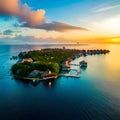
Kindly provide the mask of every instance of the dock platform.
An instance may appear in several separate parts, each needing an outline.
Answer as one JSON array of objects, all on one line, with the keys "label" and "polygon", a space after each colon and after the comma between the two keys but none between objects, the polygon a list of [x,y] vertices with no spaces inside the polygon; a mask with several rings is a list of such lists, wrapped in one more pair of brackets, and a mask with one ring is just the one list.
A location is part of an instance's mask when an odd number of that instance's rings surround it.
[{"label": "dock platform", "polygon": [[60,74],[60,76],[67,77],[80,78],[80,76],[79,75],[75,75],[65,74]]}]

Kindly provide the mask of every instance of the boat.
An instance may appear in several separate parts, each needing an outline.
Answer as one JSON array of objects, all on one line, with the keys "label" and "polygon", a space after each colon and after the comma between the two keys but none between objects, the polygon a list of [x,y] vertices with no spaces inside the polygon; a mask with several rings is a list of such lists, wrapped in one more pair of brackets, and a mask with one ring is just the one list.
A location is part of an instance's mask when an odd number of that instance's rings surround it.
[{"label": "boat", "polygon": [[79,62],[81,68],[82,67],[87,67],[87,62],[83,60],[84,61]]}]

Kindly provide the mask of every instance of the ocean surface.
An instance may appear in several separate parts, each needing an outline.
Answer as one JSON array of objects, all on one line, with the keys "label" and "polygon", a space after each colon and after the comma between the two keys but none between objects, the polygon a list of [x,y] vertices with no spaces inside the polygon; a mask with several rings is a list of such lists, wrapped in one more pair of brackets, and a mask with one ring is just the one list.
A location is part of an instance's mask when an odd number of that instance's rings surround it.
[{"label": "ocean surface", "polygon": [[[69,45],[57,45],[0,45],[0,120],[120,120],[120,52],[120,45],[114,44],[97,44],[75,45],[73,44]],[[10,70],[11,66],[17,61],[15,60],[10,60],[11,56],[16,55],[21,51],[25,51],[44,48],[63,48],[63,46],[67,48],[74,49],[109,49],[111,52],[105,55],[95,55],[83,57],[77,59],[72,62],[78,64],[82,60],[86,60],[88,63],[88,67],[85,69],[80,69],[79,66],[71,66],[72,68],[77,70],[81,70],[80,78],[63,77],[59,77],[57,80],[49,82],[39,82],[39,84],[34,84],[31,82],[16,80],[12,77]],[[72,75],[76,71],[71,71]]]}]

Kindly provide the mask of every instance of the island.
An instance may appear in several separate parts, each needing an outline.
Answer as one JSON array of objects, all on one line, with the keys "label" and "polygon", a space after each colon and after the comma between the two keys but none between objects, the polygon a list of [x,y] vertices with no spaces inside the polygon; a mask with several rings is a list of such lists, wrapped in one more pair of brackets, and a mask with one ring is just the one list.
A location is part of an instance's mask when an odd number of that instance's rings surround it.
[{"label": "island", "polygon": [[70,71],[70,62],[73,60],[82,56],[85,56],[95,54],[93,55],[100,54],[105,54],[111,52],[108,50],[86,50],[68,49],[64,49],[66,48],[61,49],[55,48],[57,49],[48,49],[34,50],[30,51],[20,52],[17,57],[18,57],[18,59],[17,63],[12,66],[11,69],[13,76],[17,78],[31,80],[46,80],[55,79],[60,76],[60,72],[64,70]]}]

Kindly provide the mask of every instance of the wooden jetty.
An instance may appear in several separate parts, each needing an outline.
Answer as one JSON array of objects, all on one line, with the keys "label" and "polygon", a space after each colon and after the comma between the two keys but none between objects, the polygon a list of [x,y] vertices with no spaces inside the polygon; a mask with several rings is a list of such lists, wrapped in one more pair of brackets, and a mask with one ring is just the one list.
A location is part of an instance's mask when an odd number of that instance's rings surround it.
[{"label": "wooden jetty", "polygon": [[80,78],[80,77],[77,73],[77,75],[65,74],[60,74],[60,76],[67,77]]},{"label": "wooden jetty", "polygon": [[69,64],[75,66],[81,66],[78,64],[71,64],[73,63]]}]

